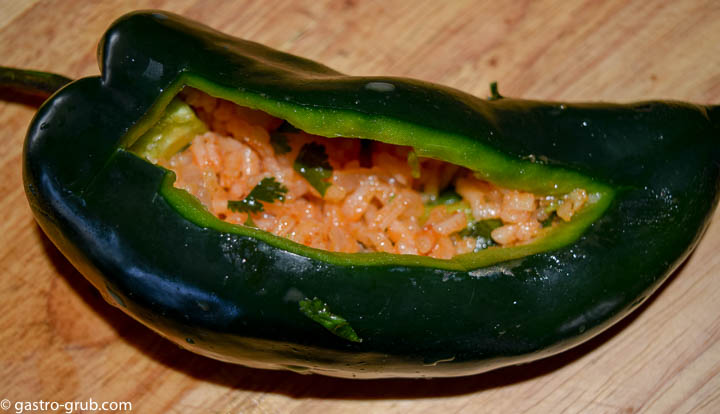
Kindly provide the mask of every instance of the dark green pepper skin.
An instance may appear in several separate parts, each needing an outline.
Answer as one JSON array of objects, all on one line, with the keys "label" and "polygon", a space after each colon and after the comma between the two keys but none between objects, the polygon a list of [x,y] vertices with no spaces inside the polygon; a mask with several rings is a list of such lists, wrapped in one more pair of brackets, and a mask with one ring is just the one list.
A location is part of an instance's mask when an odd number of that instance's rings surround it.
[{"label": "dark green pepper skin", "polygon": [[[99,50],[102,77],[83,78],[62,89],[41,107],[28,132],[24,153],[24,180],[30,205],[41,227],[71,262],[115,305],[164,336],[193,351],[219,359],[257,367],[287,369],[347,377],[404,377],[468,375],[549,356],[589,339],[638,307],[691,252],[705,229],[718,200],[720,113],[719,109],[676,102],[647,102],[632,104],[564,104],[505,99],[484,101],[452,89],[413,80],[347,77],[318,64],[227,36],[177,16],[161,13],[136,13],[121,18],[107,31]],[[252,237],[200,225],[188,220],[158,192],[167,171],[119,148],[143,123],[185,73],[232,90],[255,92],[272,101],[386,117],[422,127],[457,134],[482,143],[515,160],[540,159],[549,167],[579,172],[616,190],[609,208],[576,241],[564,247],[471,271],[377,263],[342,265],[306,257]],[[332,311],[347,320],[363,342],[353,342],[333,334],[298,310],[299,300],[320,297]],[[393,87],[382,94],[361,86],[378,81]]]}]

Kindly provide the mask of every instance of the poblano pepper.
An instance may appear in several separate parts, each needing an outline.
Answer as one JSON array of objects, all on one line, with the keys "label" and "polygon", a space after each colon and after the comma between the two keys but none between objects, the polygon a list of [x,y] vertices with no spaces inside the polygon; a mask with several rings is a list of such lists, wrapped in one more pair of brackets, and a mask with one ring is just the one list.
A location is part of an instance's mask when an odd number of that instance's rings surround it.
[{"label": "poblano pepper", "polygon": [[[345,76],[320,64],[225,35],[173,14],[144,12],[123,16],[105,33],[98,52],[102,75],[78,80],[61,89],[42,106],[31,124],[24,149],[24,180],[31,207],[42,228],[65,255],[109,301],[154,330],[194,352],[254,367],[279,368],[349,377],[399,377],[467,375],[548,356],[589,339],[640,305],[690,253],[705,229],[718,200],[720,113],[719,108],[672,102],[563,104],[503,98],[496,93],[488,102],[450,88],[410,79]],[[354,137],[412,146],[415,156],[435,158],[465,166],[492,183],[542,194],[563,194],[575,188],[585,188],[594,200],[570,222],[554,227],[547,236],[527,245],[488,249],[447,260],[379,253],[342,254],[311,249],[247,226],[233,226],[214,217],[189,194],[172,186],[174,174],[129,150],[140,145],[146,151],[176,151],[178,146],[137,144],[162,134],[169,103],[184,86],[270,113],[307,132],[330,137]],[[202,130],[190,121],[188,129]]]}]

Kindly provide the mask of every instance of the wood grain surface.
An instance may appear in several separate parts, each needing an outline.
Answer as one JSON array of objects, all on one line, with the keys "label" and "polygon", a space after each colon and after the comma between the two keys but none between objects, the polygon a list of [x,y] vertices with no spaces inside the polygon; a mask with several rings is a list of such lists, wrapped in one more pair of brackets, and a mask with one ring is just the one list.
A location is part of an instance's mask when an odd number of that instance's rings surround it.
[{"label": "wood grain surface", "polygon": [[[21,151],[25,131],[35,108],[17,102],[0,104],[0,301],[0,399],[16,401],[129,401],[134,412],[331,413],[429,413],[480,412],[657,413],[720,412],[720,249],[720,219],[718,213],[695,253],[645,305],[610,330],[571,351],[538,362],[465,378],[434,380],[346,380],[249,369],[196,356],[165,341],[106,303],[45,237],[31,217],[21,182]],[[489,81],[497,80],[506,96],[541,99],[626,101],[658,98],[720,104],[720,1],[679,0],[407,1],[204,1],[198,0],[109,2],[2,0],[0,4],[0,64],[54,71],[74,78],[97,74],[96,47],[101,34],[114,19],[133,9],[158,8],[182,14],[223,31],[316,60],[349,74],[407,76],[449,85],[485,97]]]}]

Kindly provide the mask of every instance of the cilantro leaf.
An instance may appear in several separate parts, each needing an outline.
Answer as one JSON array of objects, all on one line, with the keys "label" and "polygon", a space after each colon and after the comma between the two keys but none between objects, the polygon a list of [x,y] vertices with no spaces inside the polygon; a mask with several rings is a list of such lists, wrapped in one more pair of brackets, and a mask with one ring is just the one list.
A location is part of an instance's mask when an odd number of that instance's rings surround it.
[{"label": "cilantro leaf", "polygon": [[445,205],[449,206],[460,202],[463,200],[462,196],[456,192],[454,188],[451,187],[444,190],[433,200],[427,203],[429,206]]},{"label": "cilantro leaf", "polygon": [[282,133],[295,133],[302,132],[301,130],[297,128],[287,121],[283,121],[283,122],[278,128],[276,131]]},{"label": "cilantro leaf", "polygon": [[340,337],[353,342],[362,342],[362,341],[346,319],[330,312],[328,305],[316,297],[312,300],[305,298],[299,302],[300,311],[307,317],[323,326],[332,333]]},{"label": "cilantro leaf", "polygon": [[326,181],[332,176],[332,168],[329,163],[327,154],[324,146],[315,142],[311,142],[304,145],[300,150],[292,168],[301,175],[323,196],[328,188],[331,184]]},{"label": "cilantro leaf", "polygon": [[257,226],[254,222],[251,215],[249,213],[246,220],[243,224],[248,227],[258,228],[257,227]]},{"label": "cilantro leaf", "polygon": [[554,219],[557,215],[556,211],[552,211],[545,220],[541,222],[542,227],[545,228],[551,226],[554,220]]},{"label": "cilantro leaf", "polygon": [[482,237],[486,239],[491,240],[491,231],[503,225],[502,221],[498,219],[486,219],[473,222],[474,223],[469,224],[467,228],[459,232],[460,237],[472,237],[477,238]]},{"label": "cilantro leaf", "polygon": [[270,143],[276,155],[280,155],[288,153],[292,150],[288,142],[287,136],[283,133],[273,132],[270,136]]},{"label": "cilantro leaf", "polygon": [[496,244],[491,237],[491,231],[503,225],[502,221],[498,219],[484,219],[486,220],[481,220],[470,223],[467,228],[457,233],[462,237],[472,237],[476,239],[474,252],[478,252]]},{"label": "cilantro leaf", "polygon": [[264,207],[261,201],[271,203],[276,200],[284,201],[285,197],[284,195],[288,190],[284,185],[276,181],[274,177],[266,177],[252,189],[250,193],[242,200],[234,200],[228,201],[228,209],[237,212],[253,212],[255,213],[264,211]]}]

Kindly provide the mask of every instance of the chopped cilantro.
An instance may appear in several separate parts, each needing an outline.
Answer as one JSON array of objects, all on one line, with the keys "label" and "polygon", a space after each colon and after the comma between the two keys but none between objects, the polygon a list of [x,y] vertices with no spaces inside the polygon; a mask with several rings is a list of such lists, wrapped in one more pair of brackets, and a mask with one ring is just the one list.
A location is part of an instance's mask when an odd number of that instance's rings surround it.
[{"label": "chopped cilantro", "polygon": [[277,129],[276,132],[283,133],[294,133],[301,132],[301,130],[297,128],[285,120]]},{"label": "chopped cilantro", "polygon": [[257,228],[257,226],[252,218],[252,217],[249,213],[246,220],[244,223],[244,225],[250,227]]},{"label": "chopped cilantro", "polygon": [[419,219],[421,224],[425,223],[433,209],[439,206],[445,206],[445,211],[451,214],[460,211],[466,213],[469,222],[473,220],[472,211],[468,203],[462,199],[462,198],[451,186],[442,191],[441,193],[425,203],[423,213]]},{"label": "chopped cilantro", "polygon": [[304,145],[300,150],[293,166],[294,170],[301,174],[323,197],[328,187],[332,185],[326,181],[332,176],[332,168],[329,163],[327,154],[324,146],[315,142],[311,142]]},{"label": "chopped cilantro", "polygon": [[454,188],[450,187],[442,191],[436,198],[427,204],[430,205],[450,205],[463,201],[462,196],[457,193]]},{"label": "chopped cilantro", "polygon": [[362,341],[346,319],[330,312],[328,305],[316,297],[311,300],[307,298],[300,301],[299,306],[302,313],[312,320],[318,323],[334,334],[340,337],[353,342],[362,342]]},{"label": "chopped cilantro", "polygon": [[470,223],[467,228],[459,232],[460,237],[472,237],[477,238],[482,237],[486,239],[491,240],[491,231],[503,225],[502,221],[498,219],[484,219],[486,220],[481,220]]},{"label": "chopped cilantro", "polygon": [[280,155],[285,154],[291,151],[291,148],[288,142],[287,136],[283,133],[277,132],[273,132],[270,136],[270,143],[273,148],[276,155]]},{"label": "chopped cilantro", "polygon": [[552,211],[548,216],[548,218],[547,218],[541,222],[542,227],[545,228],[551,226],[554,220],[554,219],[557,215],[555,211]]},{"label": "chopped cilantro", "polygon": [[476,239],[475,247],[472,251],[478,252],[496,244],[491,237],[491,231],[503,225],[502,220],[496,219],[486,219],[473,222],[465,229],[458,233],[462,237],[472,237]]},{"label": "chopped cilantro", "polygon": [[276,199],[284,202],[284,195],[288,190],[284,185],[276,181],[274,177],[266,177],[254,187],[245,199],[237,201],[235,200],[228,201],[228,209],[237,212],[253,212],[255,213],[265,211],[261,201],[271,203]]}]

